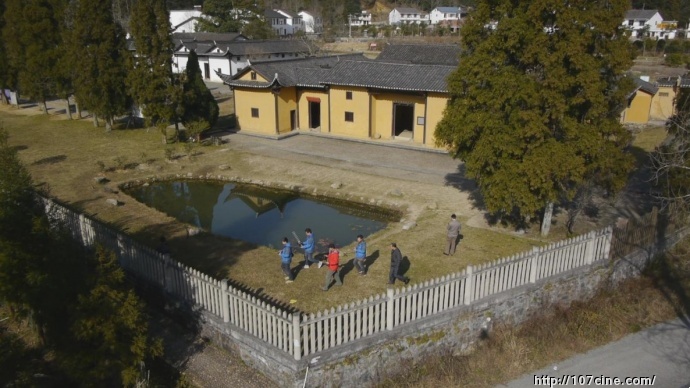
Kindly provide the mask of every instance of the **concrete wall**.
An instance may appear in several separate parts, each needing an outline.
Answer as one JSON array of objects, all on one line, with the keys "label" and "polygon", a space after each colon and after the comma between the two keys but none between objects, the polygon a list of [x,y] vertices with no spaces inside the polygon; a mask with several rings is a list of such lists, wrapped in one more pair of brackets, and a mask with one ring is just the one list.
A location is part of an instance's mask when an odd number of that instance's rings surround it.
[{"label": "concrete wall", "polygon": [[387,139],[392,137],[393,133],[394,109],[393,110],[394,103],[414,104],[414,112],[412,125],[409,129],[413,131],[413,140],[418,143],[423,143],[423,125],[417,125],[417,117],[423,117],[425,112],[425,100],[424,96],[420,95],[397,93],[380,93],[373,95],[372,108],[378,113],[372,123],[372,131],[374,135],[381,135],[381,138]]},{"label": "concrete wall", "polygon": [[296,117],[297,111],[297,102],[296,89],[293,87],[289,88],[282,88],[277,98],[278,110],[278,133],[284,133],[292,131],[291,111],[295,111],[295,120],[298,118]]},{"label": "concrete wall", "polygon": [[298,127],[301,129],[310,129],[309,122],[309,103],[308,98],[320,99],[320,114],[321,132],[329,132],[329,112],[328,108],[329,104],[329,96],[327,91],[323,90],[298,90],[298,110],[299,120]]},{"label": "concrete wall", "polygon": [[638,123],[643,124],[648,122],[650,114],[650,110],[652,99],[652,95],[641,90],[638,90],[629,105],[623,113],[622,122],[625,123]]},{"label": "concrete wall", "polygon": [[[329,91],[330,105],[330,133],[338,135],[356,138],[369,138],[369,96],[366,88],[332,86]],[[349,122],[345,121],[345,112],[351,112],[355,115],[353,122]],[[352,97],[351,101],[346,99],[346,92],[352,92]]]},{"label": "concrete wall", "polygon": [[650,119],[655,120],[667,120],[674,114],[674,103],[676,95],[675,88],[671,86],[659,86],[657,94],[653,96],[651,103],[650,114]]}]

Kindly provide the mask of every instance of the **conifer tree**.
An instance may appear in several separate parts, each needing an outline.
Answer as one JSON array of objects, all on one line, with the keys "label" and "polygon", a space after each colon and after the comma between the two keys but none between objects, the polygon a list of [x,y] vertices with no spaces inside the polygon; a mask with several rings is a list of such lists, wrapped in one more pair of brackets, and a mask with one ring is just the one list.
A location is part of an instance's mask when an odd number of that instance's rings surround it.
[{"label": "conifer tree", "polygon": [[207,32],[216,32],[220,33],[239,32],[242,26],[239,13],[240,7],[235,8],[234,0],[206,0],[203,5],[203,12],[206,17],[199,20],[197,27],[198,31]]},{"label": "conifer tree", "polygon": [[450,102],[435,132],[437,144],[448,147],[451,155],[464,161],[468,176],[476,179],[486,207],[492,213],[502,215],[516,214],[519,221],[543,213],[541,234],[547,234],[554,202],[571,200],[581,185],[592,183],[614,192],[624,186],[633,159],[623,151],[631,137],[619,122],[626,96],[632,89],[631,81],[623,76],[632,64],[632,50],[620,23],[629,4],[624,0],[597,1],[586,0],[576,5],[556,0],[535,1],[488,0],[480,3],[461,31],[463,48],[459,67],[449,78]]},{"label": "conifer tree", "polygon": [[56,65],[61,45],[60,23],[66,2],[62,0],[26,0],[23,6],[22,16],[18,18],[21,43],[24,51],[24,60],[19,73],[19,82],[23,93],[27,94],[42,104],[42,109],[47,113],[46,100],[56,93]]},{"label": "conifer tree", "polygon": [[1,33],[2,34],[3,56],[0,60],[2,65],[0,69],[2,85],[18,93],[19,85],[19,72],[24,62],[24,51],[21,40],[21,28],[24,23],[23,18],[23,10],[24,4],[23,0],[5,0],[3,4],[4,6],[3,18],[4,22]]},{"label": "conifer tree", "polygon": [[69,48],[63,68],[67,71],[74,69],[74,86],[76,99],[80,104],[88,106],[89,111],[95,116],[99,116],[105,119],[107,131],[111,129],[115,117],[127,112],[130,107],[130,101],[127,93],[126,82],[129,63],[124,31],[114,21],[110,7],[104,7],[102,2],[97,0],[77,0],[71,32],[68,35]]},{"label": "conifer tree", "polygon": [[133,9],[130,24],[136,52],[133,65],[128,76],[128,84],[135,102],[141,109],[148,124],[166,127],[175,117],[174,101],[170,98],[174,93],[172,70],[172,61],[173,43],[170,37],[170,29],[169,14],[166,8],[164,0],[139,0]]},{"label": "conifer tree", "polygon": [[182,86],[183,90],[182,100],[183,110],[182,108],[181,120],[186,127],[193,126],[200,132],[210,128],[216,123],[219,113],[218,105],[210,91],[203,81],[196,52],[192,50],[189,56]]}]

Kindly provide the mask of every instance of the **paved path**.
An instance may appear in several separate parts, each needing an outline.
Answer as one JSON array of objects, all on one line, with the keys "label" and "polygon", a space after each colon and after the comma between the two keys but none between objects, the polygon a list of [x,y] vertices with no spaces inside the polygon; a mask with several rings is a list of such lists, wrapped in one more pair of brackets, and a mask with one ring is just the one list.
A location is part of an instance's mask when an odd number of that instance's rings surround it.
[{"label": "paved path", "polygon": [[[587,375],[624,378],[629,377],[656,377],[653,387],[670,388],[690,388],[690,321],[677,319],[672,321],[654,326],[635,334],[630,335],[618,341],[574,357],[547,368],[527,374],[520,378],[500,387],[521,388],[540,386],[550,386],[547,384],[536,385],[534,376],[545,376],[561,378],[565,376],[580,376]],[[568,383],[554,384],[551,386],[576,386],[571,377]],[[607,384],[596,385],[593,381],[589,386],[616,386]],[[577,386],[588,386],[578,382]],[[639,387],[644,385],[637,384],[630,386]]]},{"label": "paved path", "polygon": [[464,188],[474,188],[474,183],[464,178],[464,168],[461,162],[452,158],[448,154],[429,150],[421,150],[417,147],[407,145],[405,141],[356,141],[335,139],[316,135],[302,134],[278,140],[257,137],[238,133],[224,136],[228,142],[228,148],[243,150],[251,153],[275,157],[277,155],[284,159],[304,161],[314,164],[343,168],[370,174],[417,182],[444,185],[451,185]]}]

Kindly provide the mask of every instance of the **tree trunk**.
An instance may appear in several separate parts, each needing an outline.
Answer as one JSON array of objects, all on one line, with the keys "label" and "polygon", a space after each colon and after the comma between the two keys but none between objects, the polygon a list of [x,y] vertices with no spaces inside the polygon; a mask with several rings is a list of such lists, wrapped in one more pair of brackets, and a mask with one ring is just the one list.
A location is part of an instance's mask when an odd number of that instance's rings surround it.
[{"label": "tree trunk", "polygon": [[81,119],[82,118],[81,109],[79,102],[75,100],[75,104],[77,116],[77,119]]},{"label": "tree trunk", "polygon": [[553,211],[553,202],[548,202],[544,210],[544,213],[541,228],[541,234],[544,238],[545,237],[549,234],[551,224],[551,220]]},{"label": "tree trunk", "polygon": [[42,108],[45,114],[49,114],[47,107],[47,104],[45,100],[43,100],[42,103],[43,108]]},{"label": "tree trunk", "polygon": [[3,89],[0,89],[0,97],[2,101],[3,104],[8,105],[9,105],[9,101],[5,93],[5,88],[1,88]]},{"label": "tree trunk", "polygon": [[67,95],[66,98],[66,106],[67,110],[66,110],[68,118],[71,120],[73,119],[72,116],[70,103],[69,99],[69,95]]},{"label": "tree trunk", "polygon": [[92,114],[93,121],[94,127],[99,127],[99,123],[98,118],[96,114]]},{"label": "tree trunk", "polygon": [[105,130],[109,132],[110,131],[112,130],[112,124],[113,126],[112,118],[106,118],[104,119],[105,123]]}]

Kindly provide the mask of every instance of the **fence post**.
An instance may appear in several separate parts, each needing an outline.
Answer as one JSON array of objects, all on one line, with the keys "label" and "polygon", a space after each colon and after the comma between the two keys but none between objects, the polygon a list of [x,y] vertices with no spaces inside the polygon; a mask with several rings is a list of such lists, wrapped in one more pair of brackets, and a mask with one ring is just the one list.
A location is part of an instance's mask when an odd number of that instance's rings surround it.
[{"label": "fence post", "polygon": [[300,312],[296,312],[292,314],[293,338],[293,355],[295,360],[301,360],[301,343],[300,320]]},{"label": "fence post", "polygon": [[596,244],[597,239],[595,231],[589,231],[585,248],[585,264],[590,265],[593,263]]},{"label": "fence post", "polygon": [[610,251],[612,243],[613,227],[614,226],[609,226],[606,228],[605,235],[604,252],[604,256],[603,258],[607,260],[610,259]]},{"label": "fence post", "polygon": [[173,270],[170,258],[166,255],[162,255],[158,254],[158,258],[161,258],[163,263],[163,286],[164,290],[170,294],[174,292],[173,286],[174,282],[174,273],[170,274]]},{"label": "fence post", "polygon": [[393,330],[394,322],[394,292],[393,288],[387,288],[387,300],[386,309],[387,307],[386,316],[386,327],[388,331]]},{"label": "fence post", "polygon": [[531,259],[530,257],[530,283],[535,283],[537,279],[537,269],[539,254],[539,247],[533,247]]},{"label": "fence post", "polygon": [[79,227],[78,231],[74,231],[79,234],[78,235],[81,242],[83,246],[88,246],[87,241],[85,234],[85,215],[81,212],[78,216]]},{"label": "fence post", "polygon": [[463,298],[463,302],[465,306],[471,304],[474,290],[474,282],[473,267],[469,264],[466,269],[466,277],[464,293]]},{"label": "fence post", "polygon": [[228,291],[228,279],[223,279],[221,282],[221,293],[222,297],[221,300],[222,305],[223,321],[226,323],[228,323],[230,319],[229,298]]}]

